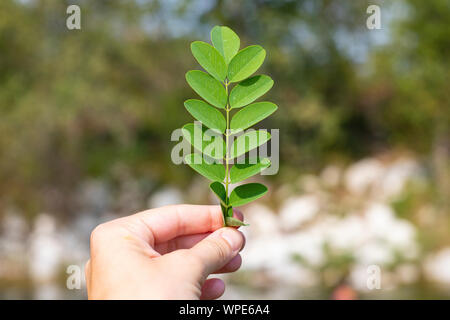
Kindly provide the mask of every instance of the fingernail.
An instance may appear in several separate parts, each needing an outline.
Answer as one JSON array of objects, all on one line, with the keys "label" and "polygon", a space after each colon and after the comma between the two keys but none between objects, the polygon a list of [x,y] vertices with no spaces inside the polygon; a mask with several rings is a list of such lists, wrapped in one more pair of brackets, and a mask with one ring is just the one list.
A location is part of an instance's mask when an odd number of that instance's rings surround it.
[{"label": "fingernail", "polygon": [[228,243],[234,251],[237,251],[241,249],[242,243],[242,237],[239,231],[229,228],[231,229],[225,229],[221,234],[221,235]]}]

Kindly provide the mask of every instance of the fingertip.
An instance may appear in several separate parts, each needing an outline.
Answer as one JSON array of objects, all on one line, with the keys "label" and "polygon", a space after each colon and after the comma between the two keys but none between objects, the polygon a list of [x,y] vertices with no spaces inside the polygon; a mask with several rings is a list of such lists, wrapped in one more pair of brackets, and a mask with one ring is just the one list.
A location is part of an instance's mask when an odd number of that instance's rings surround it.
[{"label": "fingertip", "polygon": [[240,251],[243,247],[245,243],[245,237],[241,231],[234,229],[236,228],[227,227],[220,231],[220,236],[228,243],[232,250],[232,251],[236,253]]},{"label": "fingertip", "polygon": [[216,299],[223,295],[223,294],[225,290],[225,284],[223,280],[216,278],[210,278],[212,279],[207,279],[204,283],[202,287],[202,292],[200,298],[202,300],[209,300]]},{"label": "fingertip", "polygon": [[244,216],[242,212],[238,209],[234,209],[233,207],[233,217],[243,222],[244,220]]}]

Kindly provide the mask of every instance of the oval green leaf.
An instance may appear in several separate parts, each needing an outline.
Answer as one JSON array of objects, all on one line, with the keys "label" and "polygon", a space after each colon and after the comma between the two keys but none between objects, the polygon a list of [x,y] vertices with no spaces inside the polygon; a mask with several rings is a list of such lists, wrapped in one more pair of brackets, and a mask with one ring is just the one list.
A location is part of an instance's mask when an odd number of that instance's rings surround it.
[{"label": "oval green leaf", "polygon": [[263,75],[258,75],[247,79],[241,82],[234,87],[231,92],[229,98],[230,108],[239,108],[243,106],[247,105],[251,103],[263,95],[272,88],[274,82],[269,76]]},{"label": "oval green leaf", "polygon": [[237,82],[245,79],[252,75],[262,64],[265,58],[266,52],[262,47],[257,45],[253,45],[246,48],[238,52],[234,58],[231,61],[228,68],[228,80],[231,82]]},{"label": "oval green leaf", "polygon": [[244,108],[235,114],[232,119],[230,125],[231,133],[237,133],[248,128],[269,116],[277,110],[277,106],[273,103],[269,102],[257,102],[259,103],[254,103]]},{"label": "oval green leaf", "polygon": [[196,171],[208,179],[213,181],[217,181],[222,182],[225,177],[225,167],[221,164],[215,164],[217,163],[210,164],[206,163],[202,156],[200,154],[194,153],[195,154],[190,154],[185,157],[185,162],[190,166]]},{"label": "oval green leaf", "polygon": [[228,64],[236,54],[238,52],[240,45],[240,40],[236,33],[228,27],[222,26],[215,26],[211,32],[211,40],[214,46],[220,53],[224,58],[226,64]]},{"label": "oval green leaf", "polygon": [[222,137],[222,135],[215,132],[204,127],[199,124],[190,123],[185,125],[182,129],[182,133],[185,139],[196,149],[200,151],[210,157],[214,159],[223,159],[226,153],[226,145]]},{"label": "oval green leaf", "polygon": [[217,196],[221,201],[224,205],[226,203],[226,199],[227,197],[225,188],[221,182],[215,181],[210,184],[210,188]]},{"label": "oval green leaf", "polygon": [[251,160],[243,164],[236,163],[230,170],[230,175],[231,183],[236,183],[244,180],[252,176],[260,173],[261,171],[270,166],[270,160],[266,158],[262,159],[257,159],[253,164]]},{"label": "oval green leaf", "polygon": [[259,183],[250,183],[248,184],[240,185],[233,190],[230,195],[230,205],[236,207],[244,205],[257,199],[263,196],[267,191],[267,187]]},{"label": "oval green leaf", "polygon": [[227,217],[226,216],[225,221],[226,226],[231,227],[248,226],[250,225],[248,224],[247,224],[235,218],[231,217]]},{"label": "oval green leaf", "polygon": [[220,111],[201,100],[195,99],[190,99],[186,101],[185,100],[184,105],[188,112],[195,118],[201,122],[206,126],[211,129],[215,130],[221,133],[225,132],[226,126],[226,121],[224,115]]},{"label": "oval green leaf", "polygon": [[186,79],[188,83],[193,89],[193,90],[209,103],[216,107],[221,108],[225,108],[227,101],[227,94],[225,89],[220,82],[208,74],[204,72],[197,70],[193,70],[186,73]]},{"label": "oval green leaf", "polygon": [[196,41],[191,44],[191,50],[193,55],[200,65],[210,74],[215,78],[220,81],[224,81],[227,75],[227,66],[223,57],[214,47],[207,43],[200,41]]},{"label": "oval green leaf", "polygon": [[250,131],[236,138],[231,147],[230,159],[233,159],[242,155],[249,151],[262,145],[267,142],[271,138],[270,134],[266,131],[262,130],[255,131]]}]

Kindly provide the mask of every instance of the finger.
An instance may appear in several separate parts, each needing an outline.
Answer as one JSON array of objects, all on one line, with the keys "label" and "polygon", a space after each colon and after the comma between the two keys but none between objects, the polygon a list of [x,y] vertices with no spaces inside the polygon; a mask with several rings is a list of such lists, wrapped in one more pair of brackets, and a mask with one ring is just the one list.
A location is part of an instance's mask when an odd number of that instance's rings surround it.
[{"label": "finger", "polygon": [[[161,254],[166,254],[176,250],[183,249],[189,249],[209,235],[211,232],[201,234],[187,235],[177,237],[166,242],[158,243],[154,246],[155,250]],[[233,216],[241,221],[244,219],[242,212],[238,210],[234,209]]]},{"label": "finger", "polygon": [[213,272],[214,274],[229,273],[237,271],[240,267],[242,263],[242,258],[240,254],[238,254],[229,262],[223,267]]},{"label": "finger", "polygon": [[243,222],[244,221],[244,217],[243,213],[239,210],[237,209],[233,209],[233,217],[238,219],[239,220]]},{"label": "finger", "polygon": [[209,300],[216,299],[223,295],[223,294],[225,290],[225,283],[220,279],[216,278],[212,278],[205,281],[202,287],[200,299],[203,300]]},{"label": "finger", "polygon": [[166,254],[172,252],[176,250],[185,249],[189,249],[212,233],[210,232],[207,233],[181,236],[163,243],[156,244],[154,247],[157,252],[161,254]]},{"label": "finger", "polygon": [[183,235],[190,235],[215,231],[223,226],[223,219],[221,210],[219,206],[187,205],[173,205],[141,212],[133,216],[144,223],[151,232],[152,236],[151,245],[167,241]]},{"label": "finger", "polygon": [[[176,250],[183,249],[189,249],[209,235],[213,230],[210,232],[203,233],[201,234],[197,234],[183,235],[170,240],[166,242],[155,242],[155,250],[161,254],[165,254]],[[244,221],[244,216],[240,210],[233,209],[233,217],[240,220],[240,221]],[[152,229],[156,229],[153,226]]]},{"label": "finger", "polygon": [[[155,250],[162,255],[181,249],[189,249],[212,233],[201,234],[188,236],[179,237],[168,242],[161,244],[155,246]],[[225,266],[214,272],[215,273],[228,273],[237,271],[240,267],[242,263],[242,257],[238,254],[228,262]],[[245,237],[244,242],[243,246],[245,246]]]},{"label": "finger", "polygon": [[236,256],[244,244],[244,237],[242,233],[236,229],[227,227],[216,231],[201,241],[189,250],[189,254],[197,258],[202,266],[203,276],[205,277],[213,272],[222,268]]}]

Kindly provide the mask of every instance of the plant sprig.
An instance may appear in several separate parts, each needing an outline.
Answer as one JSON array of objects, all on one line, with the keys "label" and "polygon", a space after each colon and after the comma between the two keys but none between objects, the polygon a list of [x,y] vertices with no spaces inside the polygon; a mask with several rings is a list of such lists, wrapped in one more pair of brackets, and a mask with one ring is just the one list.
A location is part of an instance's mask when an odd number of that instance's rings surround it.
[{"label": "plant sprig", "polygon": [[[269,133],[264,130],[249,131],[237,137],[231,145],[231,137],[241,132],[269,116],[276,111],[277,106],[270,102],[253,102],[270,90],[273,85],[273,81],[268,75],[258,75],[252,76],[263,63],[267,52],[259,45],[252,45],[240,50],[240,40],[236,33],[226,26],[215,26],[211,32],[211,40],[213,45],[200,41],[194,41],[191,45],[191,51],[197,61],[208,73],[195,69],[186,73],[186,79],[188,83],[197,94],[205,100],[189,99],[184,104],[188,112],[196,119],[201,122],[201,127],[196,123],[189,123],[182,128],[183,135],[202,155],[198,153],[189,154],[185,158],[185,162],[202,175],[212,181],[210,188],[220,200],[225,226],[240,226],[245,224],[233,217],[233,207],[241,206],[262,197],[267,191],[267,187],[259,183],[249,183],[237,186],[230,194],[229,189],[230,184],[238,183],[260,172],[270,166],[270,161],[266,158],[246,159],[246,163],[237,163],[231,166],[231,161],[264,144],[271,138]],[[231,118],[230,110],[242,108]],[[224,161],[224,165],[215,162],[212,160],[219,160]],[[225,110],[225,115],[218,110]],[[235,84],[232,89],[230,84]]]}]

